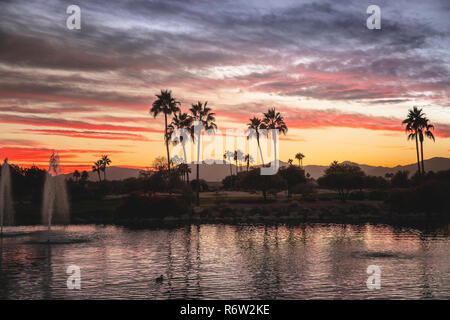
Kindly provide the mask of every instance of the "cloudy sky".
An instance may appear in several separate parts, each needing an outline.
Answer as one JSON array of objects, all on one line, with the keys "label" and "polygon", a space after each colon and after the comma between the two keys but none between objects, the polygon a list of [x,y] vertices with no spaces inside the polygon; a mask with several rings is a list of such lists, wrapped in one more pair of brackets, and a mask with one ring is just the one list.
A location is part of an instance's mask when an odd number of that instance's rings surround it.
[{"label": "cloudy sky", "polygon": [[[239,0],[77,1],[25,1],[11,0],[0,3],[0,157],[8,157],[15,163],[45,165],[52,150],[58,150],[67,169],[89,165],[104,153],[110,154],[114,165],[144,167],[150,165],[155,157],[165,153],[162,136],[163,118],[153,119],[147,112],[159,89],[170,89],[186,111],[195,101],[206,101],[216,111],[219,129],[244,128],[250,117],[259,116],[270,107],[274,107],[284,115],[289,131],[280,144],[281,159],[285,161],[299,151],[305,154],[304,164],[328,164],[333,160],[392,166],[415,162],[414,144],[407,141],[400,122],[413,105],[422,106],[429,119],[435,124],[436,142],[426,141],[425,158],[437,156],[450,157],[450,2],[446,0],[370,1]],[[68,30],[66,9],[71,3],[81,7],[81,30]],[[368,30],[366,9],[372,3],[381,7],[381,30]]]}]

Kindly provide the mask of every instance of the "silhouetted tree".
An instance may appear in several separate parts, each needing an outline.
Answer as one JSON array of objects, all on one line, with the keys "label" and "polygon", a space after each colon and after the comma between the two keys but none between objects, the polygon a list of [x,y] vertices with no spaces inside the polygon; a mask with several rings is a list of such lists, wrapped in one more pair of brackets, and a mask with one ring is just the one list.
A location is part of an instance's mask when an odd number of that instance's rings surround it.
[{"label": "silhouetted tree", "polygon": [[258,117],[254,117],[248,120],[250,120],[250,123],[247,124],[248,128],[249,129],[254,131],[254,133],[256,136],[257,143],[260,153],[262,165],[264,166],[264,161],[262,152],[260,144],[260,130],[262,125],[262,128],[265,128],[265,126],[261,119],[257,118]]},{"label": "silhouetted tree", "polygon": [[422,170],[422,174],[425,175],[424,161],[423,152],[423,145],[424,137],[426,137],[434,141],[435,141],[435,138],[431,130],[434,130],[434,125],[430,124],[428,119],[424,117],[423,117],[419,119],[419,124],[418,129],[419,139],[421,147],[421,158]]},{"label": "silhouetted tree", "polygon": [[[270,130],[276,129],[274,130],[276,130],[280,133],[286,134],[288,129],[280,113],[275,111],[275,107],[267,111],[264,115],[264,119],[262,120],[264,124],[265,125],[260,127],[262,128]],[[277,161],[278,157],[276,153],[276,139],[273,139],[274,145],[274,161]]]},{"label": "silhouetted tree", "polygon": [[[199,102],[196,104],[192,104],[192,107],[190,109],[194,123],[194,127],[197,121],[205,130],[213,130],[217,129],[217,125],[215,123],[215,113],[213,113],[211,108],[207,107],[207,102],[203,103]],[[197,153],[197,159],[196,170],[197,168],[196,176],[196,180],[199,181],[199,175],[200,147],[201,131],[197,139],[197,146],[198,144]],[[200,188],[200,184],[196,183],[196,197],[197,207],[200,203],[199,196]]]},{"label": "silhouetted tree", "polygon": [[77,170],[76,169],[73,173],[73,178],[76,179],[74,180],[78,182],[79,178],[80,180],[81,175],[79,171]]},{"label": "silhouetted tree", "polygon": [[97,160],[99,161],[94,162],[94,165],[92,167],[93,172],[97,172],[99,180],[99,182],[101,181],[101,177],[100,173],[102,169],[101,169],[103,165],[101,161],[102,160]]},{"label": "silhouetted tree", "polygon": [[291,198],[292,192],[292,188],[296,185],[303,183],[306,183],[305,172],[304,170],[291,164],[287,167],[282,167],[278,172],[278,173],[286,182],[288,197],[289,198]]},{"label": "silhouetted tree", "polygon": [[103,155],[100,161],[101,161],[102,164],[101,169],[103,171],[104,175],[104,181],[106,181],[106,167],[110,165],[112,161],[109,159],[108,155]]},{"label": "silhouetted tree", "polygon": [[299,167],[302,167],[302,160],[305,156],[301,153],[297,153],[295,156],[295,157],[299,162]]},{"label": "silhouetted tree", "polygon": [[408,113],[407,118],[402,121],[402,125],[406,125],[405,128],[406,133],[408,133],[408,140],[415,140],[416,145],[417,163],[418,167],[418,171],[420,174],[421,170],[419,154],[419,148],[418,144],[419,132],[420,124],[424,115],[422,112],[422,109],[420,109],[415,106],[412,110],[411,108]]},{"label": "silhouetted tree", "polygon": [[325,171],[325,175],[318,179],[319,186],[323,187],[337,190],[340,199],[345,202],[351,190],[356,189],[361,189],[363,185],[363,181],[364,173],[360,167],[353,165],[344,163],[340,164],[335,160]]},{"label": "silhouetted tree", "polygon": [[392,187],[403,188],[405,188],[409,186],[409,178],[408,180],[409,173],[408,171],[404,171],[400,170],[401,171],[397,171],[393,177],[392,176],[391,183]]},{"label": "silhouetted tree", "polygon": [[167,156],[167,167],[170,172],[170,159],[169,145],[168,126],[168,122],[167,117],[172,114],[179,111],[180,102],[176,100],[172,96],[171,91],[167,90],[161,90],[161,93],[156,95],[157,99],[153,102],[152,107],[149,112],[156,118],[160,113],[164,113],[165,125],[164,138],[166,146]]}]

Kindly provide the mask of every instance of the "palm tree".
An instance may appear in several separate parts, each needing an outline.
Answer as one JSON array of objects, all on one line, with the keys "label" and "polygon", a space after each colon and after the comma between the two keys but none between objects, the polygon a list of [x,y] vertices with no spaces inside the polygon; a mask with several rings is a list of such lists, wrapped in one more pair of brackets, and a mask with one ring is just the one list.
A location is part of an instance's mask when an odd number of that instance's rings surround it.
[{"label": "palm tree", "polygon": [[288,159],[288,163],[291,167],[293,163],[293,159]]},{"label": "palm tree", "polygon": [[[269,109],[267,113],[264,113],[264,118],[262,121],[264,124],[264,128],[267,129],[272,130],[276,130],[280,133],[286,134],[288,129],[280,113],[275,111],[275,108],[271,108],[273,109]],[[274,140],[274,160],[277,161],[278,157],[276,153],[276,139],[272,139]]]},{"label": "palm tree", "polygon": [[254,163],[254,159],[253,158],[250,154],[246,154],[245,157],[247,171],[248,173],[249,169],[250,163]]},{"label": "palm tree", "polygon": [[[174,114],[172,121],[168,127],[168,136],[170,137],[173,132],[177,129],[184,129],[192,132],[191,129],[193,120],[191,116],[186,113],[181,113],[181,111],[178,111],[180,112]],[[183,141],[184,137],[180,134],[179,140],[173,142],[174,144],[181,143],[183,148],[184,158],[186,162],[188,161],[185,146],[185,141]]]},{"label": "palm tree", "polygon": [[101,169],[103,165],[101,161],[102,160],[97,160],[99,161],[94,162],[94,165],[92,167],[93,172],[97,172],[99,180],[99,182],[101,181],[101,177],[100,175]]},{"label": "palm tree", "polygon": [[103,155],[101,159],[102,166],[101,169],[103,171],[104,175],[104,181],[106,181],[106,170],[107,166],[109,166],[110,165],[112,161],[109,159],[108,155]]},{"label": "palm tree", "polygon": [[238,170],[239,166],[238,167],[238,162],[241,163],[241,162],[244,158],[245,157],[244,153],[240,150],[236,150],[235,152],[234,150],[233,158],[235,162],[236,166],[236,175],[238,174]]},{"label": "palm tree", "polygon": [[234,153],[230,151],[227,150],[224,154],[223,156],[224,160],[229,160],[230,166],[230,176],[232,176],[233,175],[232,170],[232,160],[234,157]]},{"label": "palm tree", "polygon": [[83,182],[87,180],[89,177],[89,175],[87,171],[82,171],[81,175],[81,179]]},{"label": "palm tree", "polygon": [[180,102],[174,99],[170,90],[161,90],[161,93],[156,95],[157,99],[153,102],[152,107],[149,112],[156,118],[160,113],[164,113],[165,125],[164,137],[166,146],[168,166],[168,170],[170,171],[170,159],[169,146],[168,125],[167,116],[179,111]]},{"label": "palm tree", "polygon": [[[203,103],[199,102],[196,104],[192,104],[192,107],[190,109],[192,115],[192,119],[200,124],[202,129],[203,128],[206,130],[213,130],[217,129],[217,125],[215,123],[215,113],[211,113],[212,109],[207,106],[207,102]],[[197,168],[196,176],[197,184],[196,182],[197,195],[196,193],[197,207],[200,203],[199,196],[199,189],[200,185],[199,180],[199,166],[200,150],[201,130],[197,139],[198,146],[197,151],[197,159],[196,170]],[[191,133],[195,129],[192,126]]]},{"label": "palm tree", "polygon": [[262,166],[264,166],[264,161],[262,152],[260,144],[260,132],[259,130],[261,127],[262,124],[264,129],[265,125],[262,122],[262,120],[256,117],[254,117],[248,120],[250,120],[250,123],[247,124],[249,130],[254,130],[256,137],[257,142],[260,153],[261,158]]},{"label": "palm tree", "polygon": [[80,172],[77,170],[76,169],[73,173],[73,178],[74,176],[75,181],[78,181],[81,176]]},{"label": "palm tree", "polygon": [[299,167],[302,167],[302,160],[305,156],[301,153],[297,153],[295,156],[295,157],[299,162]]},{"label": "palm tree", "polygon": [[426,117],[422,117],[419,122],[419,126],[418,131],[421,150],[421,158],[422,170],[422,174],[425,175],[424,163],[423,150],[423,145],[424,137],[426,137],[434,141],[435,141],[435,138],[431,130],[434,130],[434,126],[428,122],[430,121]]},{"label": "palm tree", "polygon": [[189,185],[189,173],[191,173],[191,170],[188,164],[184,163],[182,163],[178,165],[178,171],[180,175],[186,179],[186,181]]},{"label": "palm tree", "polygon": [[411,108],[408,113],[407,118],[402,121],[402,125],[406,125],[405,129],[406,133],[410,133],[408,135],[408,140],[415,140],[416,146],[417,162],[419,175],[421,172],[420,160],[419,156],[418,135],[419,125],[421,120],[419,119],[423,118],[424,114],[422,113],[422,109],[418,109],[415,105],[412,110]]}]

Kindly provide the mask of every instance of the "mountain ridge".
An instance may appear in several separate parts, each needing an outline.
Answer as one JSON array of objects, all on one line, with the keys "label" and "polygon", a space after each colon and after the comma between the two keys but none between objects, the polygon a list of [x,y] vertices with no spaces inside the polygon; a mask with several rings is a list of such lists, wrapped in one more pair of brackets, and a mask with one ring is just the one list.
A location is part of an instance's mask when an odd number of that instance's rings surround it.
[{"label": "mountain ridge", "polygon": [[[213,164],[209,165],[205,164],[201,164],[200,174],[200,178],[210,182],[220,182],[226,176],[230,174],[230,162],[226,162],[223,164]],[[392,167],[374,166],[347,161],[341,163],[345,163],[357,165],[368,175],[383,176],[387,173],[394,173],[400,170],[406,170],[413,174],[417,169],[417,163],[413,163],[406,165],[399,165]],[[107,176],[107,180],[121,180],[129,178],[135,178],[139,177],[140,169],[112,166],[107,168],[106,174]],[[450,158],[440,157],[435,157],[424,160],[426,171],[437,171],[450,169]],[[316,179],[322,175],[328,166],[320,165],[306,165],[304,168],[306,172]],[[188,164],[191,170],[190,179],[195,179],[196,175],[196,164]],[[89,181],[97,181],[98,177],[97,173],[89,171]],[[231,168],[234,175],[236,172],[236,168],[235,164],[231,163]],[[280,161],[280,167],[288,165],[286,162]],[[246,171],[246,166],[242,166],[237,169],[239,170]],[[72,176],[72,173],[64,174],[67,178]]]}]

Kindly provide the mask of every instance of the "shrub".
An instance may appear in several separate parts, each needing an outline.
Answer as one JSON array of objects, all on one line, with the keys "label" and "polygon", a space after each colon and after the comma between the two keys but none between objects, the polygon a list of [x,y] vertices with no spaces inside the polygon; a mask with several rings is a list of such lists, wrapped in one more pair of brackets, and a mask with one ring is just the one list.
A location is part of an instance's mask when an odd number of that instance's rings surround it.
[{"label": "shrub", "polygon": [[152,218],[163,218],[167,216],[179,216],[188,212],[188,207],[185,202],[173,196],[164,196],[149,194],[132,193],[133,194],[123,200],[123,201],[116,210],[117,215],[116,215],[119,220],[129,220]]},{"label": "shrub", "polygon": [[439,180],[431,180],[425,182],[418,186],[413,188],[399,188],[391,190],[386,201],[392,210],[399,212],[418,212],[416,211],[425,212],[444,213],[450,211],[450,182]]},{"label": "shrub", "polygon": [[383,201],[381,200],[386,200],[388,196],[388,192],[380,190],[373,190],[368,193],[368,199],[371,200],[378,200]]},{"label": "shrub", "polygon": [[349,200],[364,200],[365,198],[365,193],[362,191],[351,191],[348,197]]}]

